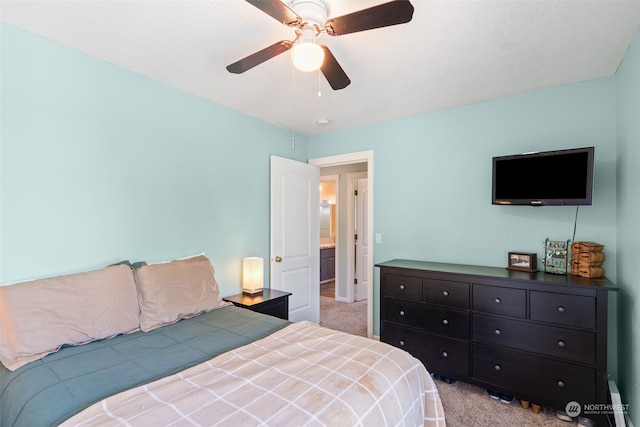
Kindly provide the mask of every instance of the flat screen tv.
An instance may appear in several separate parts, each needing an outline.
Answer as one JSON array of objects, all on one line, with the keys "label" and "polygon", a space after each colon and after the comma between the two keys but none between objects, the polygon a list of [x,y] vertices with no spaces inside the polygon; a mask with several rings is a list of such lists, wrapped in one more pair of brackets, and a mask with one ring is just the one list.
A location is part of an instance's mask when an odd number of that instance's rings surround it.
[{"label": "flat screen tv", "polygon": [[492,205],[566,206],[592,205],[592,197],[594,157],[594,146],[581,148],[529,153],[497,157],[493,157],[492,188]]}]

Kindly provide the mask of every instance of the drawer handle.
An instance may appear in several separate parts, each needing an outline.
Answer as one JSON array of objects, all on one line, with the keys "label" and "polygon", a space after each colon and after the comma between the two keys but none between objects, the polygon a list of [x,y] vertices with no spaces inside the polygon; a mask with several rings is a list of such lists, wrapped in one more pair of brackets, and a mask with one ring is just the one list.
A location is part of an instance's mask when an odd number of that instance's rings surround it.
[{"label": "drawer handle", "polygon": [[448,356],[448,354],[445,350],[442,354],[443,358],[447,358]]},{"label": "drawer handle", "polygon": [[501,299],[499,298],[495,298],[494,302],[497,304],[500,304],[501,303]]},{"label": "drawer handle", "polygon": [[559,340],[557,343],[558,346],[561,347],[565,347],[566,344],[565,343],[563,340]]},{"label": "drawer handle", "polygon": [[565,312],[565,308],[562,306],[558,306],[558,310],[560,313],[564,313]]},{"label": "drawer handle", "polygon": [[443,296],[447,297],[445,296],[449,296],[449,292],[447,291],[443,291],[442,295],[443,293]]},{"label": "drawer handle", "polygon": [[405,288],[405,285],[403,284],[402,284],[398,287],[402,290],[406,289]]},{"label": "drawer handle", "polygon": [[557,383],[558,387],[563,388],[565,387],[565,382],[561,380],[558,380]]},{"label": "drawer handle", "polygon": [[496,334],[494,335],[499,335],[501,334],[501,330],[499,329],[495,329],[494,333]]},{"label": "drawer handle", "polygon": [[501,371],[501,366],[497,364],[495,365],[494,366],[494,370],[498,372]]},{"label": "drawer handle", "polygon": [[405,312],[402,310],[399,312],[400,316],[405,316]]},{"label": "drawer handle", "polygon": [[400,346],[404,346],[405,345],[405,341],[401,340],[399,343]]},{"label": "drawer handle", "polygon": [[447,319],[445,319],[442,321],[443,325],[448,325],[449,323]]}]

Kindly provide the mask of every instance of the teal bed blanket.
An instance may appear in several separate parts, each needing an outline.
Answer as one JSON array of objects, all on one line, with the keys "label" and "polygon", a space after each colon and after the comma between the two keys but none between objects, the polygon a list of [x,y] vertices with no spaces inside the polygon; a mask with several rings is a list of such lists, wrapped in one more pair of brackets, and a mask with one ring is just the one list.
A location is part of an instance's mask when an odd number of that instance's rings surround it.
[{"label": "teal bed blanket", "polygon": [[28,364],[12,372],[0,365],[0,426],[22,426],[35,427],[56,425],[90,405],[114,394],[181,371],[230,350],[264,337],[288,325],[288,321],[232,306],[226,306],[190,319],[182,320],[175,324],[163,327],[147,333],[138,332],[75,347],[69,346],[40,360]]}]

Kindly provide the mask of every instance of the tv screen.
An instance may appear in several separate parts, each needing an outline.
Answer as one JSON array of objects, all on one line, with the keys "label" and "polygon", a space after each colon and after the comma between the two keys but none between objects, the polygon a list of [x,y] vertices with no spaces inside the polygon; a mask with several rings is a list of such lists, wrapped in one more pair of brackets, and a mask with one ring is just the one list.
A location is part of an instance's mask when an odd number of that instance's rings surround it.
[{"label": "tv screen", "polygon": [[592,197],[594,154],[594,147],[530,153],[497,157],[493,157],[492,190],[492,204],[501,205],[563,206],[592,205]]}]

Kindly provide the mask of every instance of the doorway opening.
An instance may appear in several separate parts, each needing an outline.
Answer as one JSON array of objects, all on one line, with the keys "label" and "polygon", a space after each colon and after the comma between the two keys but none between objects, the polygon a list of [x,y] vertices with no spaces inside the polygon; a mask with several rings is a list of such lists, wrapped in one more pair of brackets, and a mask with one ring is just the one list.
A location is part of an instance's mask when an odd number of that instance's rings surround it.
[{"label": "doorway opening", "polygon": [[[329,223],[325,242],[327,247],[334,245],[335,265],[335,278],[332,284],[325,275],[326,282],[321,279],[321,293],[324,283],[325,292],[328,285],[333,286],[334,296],[331,302],[342,306],[341,315],[365,316],[362,320],[362,331],[366,322],[366,336],[372,337],[373,327],[373,297],[372,286],[369,286],[369,278],[373,276],[373,247],[369,247],[368,242],[372,242],[373,230],[373,201],[371,196],[373,192],[373,150],[321,158],[312,159],[308,162],[319,167],[321,186],[325,182],[336,182],[335,211],[335,221],[333,225],[333,239],[331,239],[331,223]],[[323,240],[322,233],[323,225],[321,220],[321,248]],[[324,263],[321,256],[320,263]],[[332,200],[327,198],[319,200]]]}]

